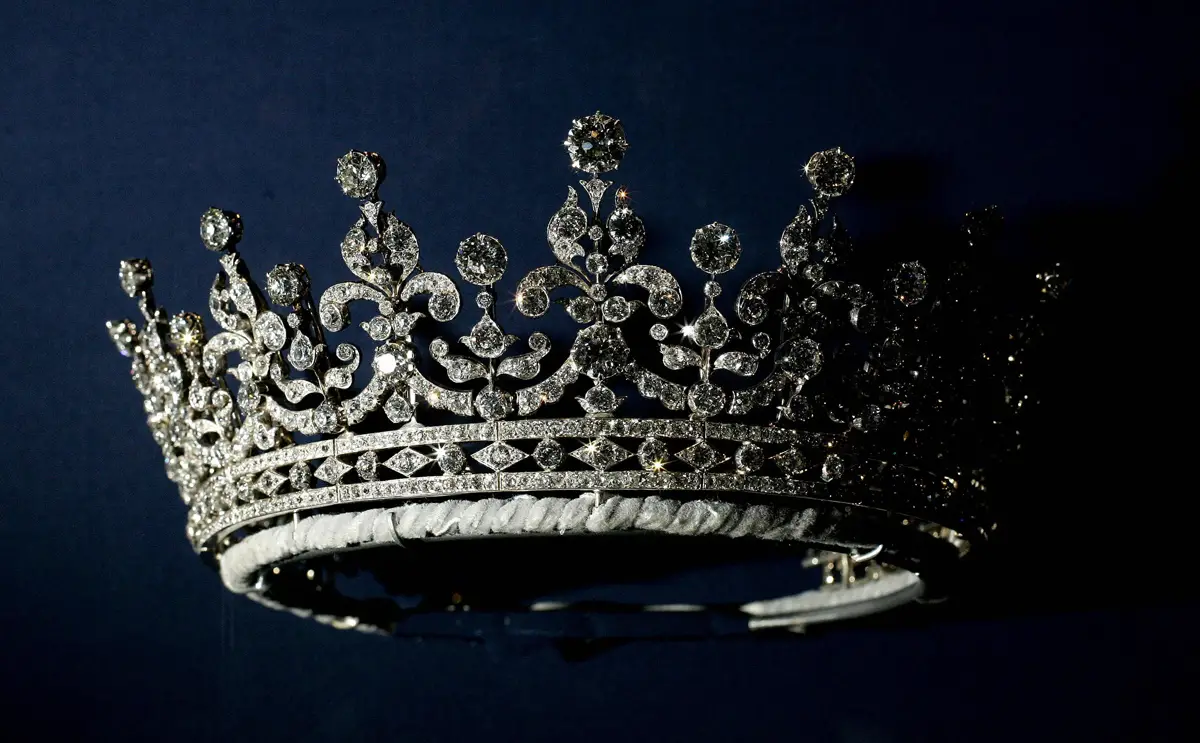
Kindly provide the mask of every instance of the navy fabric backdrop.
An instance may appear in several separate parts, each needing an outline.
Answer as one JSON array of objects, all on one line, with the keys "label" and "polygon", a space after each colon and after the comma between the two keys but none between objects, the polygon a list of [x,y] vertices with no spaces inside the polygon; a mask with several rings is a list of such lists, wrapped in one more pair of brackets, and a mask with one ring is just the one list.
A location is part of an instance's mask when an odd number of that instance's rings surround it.
[{"label": "navy fabric backdrop", "polygon": [[[1048,608],[1015,604],[925,628],[839,633],[792,643],[637,645],[574,664],[545,649],[521,653],[390,641],[334,631],[230,597],[192,555],[183,537],[184,510],[166,481],[121,360],[106,339],[101,321],[134,313],[116,285],[116,260],[144,254],[157,267],[156,294],[171,309],[202,309],[216,264],[196,238],[198,216],[210,203],[237,210],[246,218],[244,253],[258,276],[285,259],[305,262],[321,287],[346,276],[336,248],[355,212],[333,183],[333,161],[351,146],[384,153],[390,168],[383,196],[418,233],[428,267],[451,272],[451,247],[476,230],[499,236],[513,255],[508,279],[547,259],[543,226],[573,179],[560,144],[570,118],[600,109],[624,119],[632,146],[618,177],[630,186],[662,262],[679,259],[693,229],[716,219],[737,227],[747,247],[747,266],[766,266],[782,229],[807,191],[798,170],[812,151],[839,144],[860,158],[860,182],[841,210],[856,235],[883,234],[900,224],[949,223],[970,207],[998,202],[1031,252],[1060,247],[1080,264],[1080,294],[1099,312],[1068,347],[1097,359],[1105,377],[1128,368],[1120,360],[1121,315],[1097,297],[1123,283],[1152,243],[1141,227],[1194,150],[1187,139],[1198,78],[1190,48],[1196,20],[1150,2],[1113,6],[1013,1],[1002,3],[451,3],[248,3],[242,6],[81,2],[4,5],[0,15],[0,226],[4,279],[3,427],[7,479],[0,501],[0,704],[13,741],[30,737],[184,740],[559,740],[626,739],[903,741],[907,740],[1154,739],[1183,724],[1182,691],[1168,680],[1171,658],[1194,656],[1196,611],[1134,590],[1115,559]],[[1080,391],[1103,387],[1095,378],[1080,378],[1073,401],[1058,403],[1042,437],[1069,451],[1064,468],[1047,467],[1019,493],[1021,508],[1042,508],[1061,542],[1092,556],[1096,533],[1069,529],[1071,509],[1117,496],[1138,455],[1105,440]],[[1036,574],[1039,590],[1068,583],[1083,567],[1041,565],[1026,555],[995,568],[1000,593]],[[1009,543],[1048,538],[1037,518]],[[1142,302],[1137,285],[1121,291],[1119,304]]]}]

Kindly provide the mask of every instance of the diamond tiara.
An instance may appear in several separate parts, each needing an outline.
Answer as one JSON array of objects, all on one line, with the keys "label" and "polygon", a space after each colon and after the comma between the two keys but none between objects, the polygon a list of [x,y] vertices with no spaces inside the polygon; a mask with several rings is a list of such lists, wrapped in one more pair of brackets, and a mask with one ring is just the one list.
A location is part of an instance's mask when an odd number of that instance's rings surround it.
[{"label": "diamond tiara", "polygon": [[[1026,290],[1031,301],[1012,309],[980,292],[980,273],[960,259],[936,269],[905,255],[882,270],[859,257],[830,205],[855,184],[855,161],[839,147],[815,153],[803,169],[815,192],[781,233],[778,267],[748,278],[731,301],[720,278],[740,261],[742,242],[734,228],[717,222],[695,229],[688,253],[703,282],[701,309],[685,313],[683,284],[672,271],[640,260],[648,234],[626,191],[600,175],[617,170],[629,146],[620,120],[599,113],[572,121],[565,143],[572,167],[586,175],[549,220],[545,233],[554,261],[519,278],[512,293],[516,309],[530,319],[562,311],[579,327],[570,339],[536,331],[523,338],[505,331],[497,318],[498,289],[509,260],[498,239],[480,232],[460,242],[453,262],[463,283],[473,286],[476,319],[465,336],[454,337],[446,324],[462,312],[462,283],[422,268],[415,232],[377,199],[386,166],[377,153],[352,151],[337,161],[336,182],[361,212],[341,242],[341,255],[355,280],[334,284],[314,299],[306,269],[290,262],[270,269],[261,292],[236,247],[243,234],[239,215],[213,207],[201,218],[201,239],[221,260],[208,305],[219,332],[209,335],[199,314],[168,315],[153,299],[151,265],[142,258],[120,263],[120,286],[138,305],[144,321],[107,323],[114,344],[129,359],[151,431],[188,509],[187,535],[196,549],[219,556],[255,532],[298,517],[414,502],[478,501],[520,493],[650,496],[861,509],[952,539],[961,548],[987,531],[987,468],[1016,447],[1016,418],[1027,404],[1022,367],[1028,341],[1039,333],[1032,310],[1065,284],[1056,270],[1005,289],[1011,299]],[[969,214],[961,236],[976,253],[999,223],[994,207]],[[367,350],[333,338],[355,324],[373,344]]]}]

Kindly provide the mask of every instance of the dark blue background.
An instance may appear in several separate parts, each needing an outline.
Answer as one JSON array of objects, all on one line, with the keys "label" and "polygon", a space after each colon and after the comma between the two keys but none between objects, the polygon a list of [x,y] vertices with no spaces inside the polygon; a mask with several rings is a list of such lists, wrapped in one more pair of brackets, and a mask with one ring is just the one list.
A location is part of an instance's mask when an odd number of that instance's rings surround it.
[{"label": "dark blue background", "polygon": [[[1144,581],[1183,572],[1142,541],[1112,550],[1105,540],[1126,542],[1129,510],[1114,528],[1105,503],[1156,490],[1135,474],[1147,455],[1112,422],[1145,399],[1127,376],[1157,354],[1136,338],[1130,308],[1147,302],[1143,267],[1155,262],[1153,221],[1180,173],[1194,164],[1195,18],[1158,4],[1012,2],[998,3],[507,3],[248,3],[243,6],[111,3],[6,4],[0,12],[0,224],[4,278],[3,428],[6,482],[0,508],[0,705],[12,740],[36,737],[180,740],[502,739],[895,740],[1160,740],[1191,714],[1172,669],[1196,655],[1196,614],[1178,592],[1161,597]],[[839,144],[860,158],[860,184],[842,209],[856,235],[955,219],[967,208],[997,202],[1032,253],[1059,249],[1076,259],[1081,305],[1070,358],[1090,364],[1041,424],[1062,460],[1041,456],[1039,474],[1012,495],[1016,518],[990,607],[923,629],[849,632],[795,642],[624,646],[579,665],[546,650],[523,653],[393,642],[330,630],[232,598],[191,554],[183,536],[184,515],[139,414],[139,401],[102,329],[102,320],[134,313],[116,285],[116,260],[144,254],[157,266],[157,296],[172,309],[203,307],[216,264],[196,239],[198,215],[212,203],[243,213],[245,254],[258,276],[280,260],[304,261],[322,286],[347,276],[336,249],[355,212],[332,182],[334,159],[351,147],[379,150],[390,163],[384,197],[418,232],[427,266],[447,272],[456,241],[480,229],[502,238],[514,257],[510,275],[547,260],[543,227],[573,178],[559,144],[571,118],[600,108],[625,120],[632,147],[620,174],[647,220],[658,262],[677,261],[693,228],[720,219],[741,231],[749,257],[770,261],[779,232],[807,192],[798,170],[812,151]],[[1031,557],[1034,546],[1050,542],[1079,562]]]}]

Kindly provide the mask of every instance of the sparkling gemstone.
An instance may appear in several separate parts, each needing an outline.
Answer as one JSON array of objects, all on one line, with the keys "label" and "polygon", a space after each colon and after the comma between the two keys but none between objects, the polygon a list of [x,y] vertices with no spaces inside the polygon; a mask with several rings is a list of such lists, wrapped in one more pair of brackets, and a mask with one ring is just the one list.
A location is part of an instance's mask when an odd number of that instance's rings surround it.
[{"label": "sparkling gemstone", "polygon": [[784,412],[788,419],[797,422],[803,422],[811,420],[813,413],[812,405],[806,397],[801,393],[797,392],[788,400],[784,407]]},{"label": "sparkling gemstone", "polygon": [[591,413],[612,413],[621,401],[611,389],[603,385],[597,385],[587,390],[581,402],[586,412]]},{"label": "sparkling gemstone", "polygon": [[383,462],[383,466],[406,476],[411,476],[426,466],[432,461],[430,457],[412,448],[408,447],[394,454]]},{"label": "sparkling gemstone", "polygon": [[205,211],[201,218],[200,233],[202,241],[207,248],[215,252],[220,252],[232,248],[239,240],[241,236],[241,226],[240,217],[236,214],[213,207]]},{"label": "sparkling gemstone", "polygon": [[578,254],[582,249],[574,242],[587,232],[587,216],[578,206],[578,195],[573,189],[569,189],[567,202],[559,209],[551,219],[547,227],[547,239],[552,247],[565,246],[571,253]]},{"label": "sparkling gemstone", "polygon": [[383,201],[368,201],[361,204],[359,208],[367,222],[378,229],[379,225],[379,218],[383,205]]},{"label": "sparkling gemstone", "polygon": [[366,324],[366,331],[371,338],[376,341],[383,341],[389,338],[392,332],[392,325],[390,320],[381,315],[373,318]]},{"label": "sparkling gemstone", "polygon": [[730,270],[736,265],[741,251],[740,240],[732,228],[719,223],[713,223],[697,230],[693,236],[690,249],[692,260],[699,269],[711,274],[719,274]]},{"label": "sparkling gemstone", "polygon": [[384,162],[377,154],[351,150],[338,160],[335,179],[346,195],[352,198],[372,199],[384,177]]},{"label": "sparkling gemstone", "polygon": [[172,317],[168,326],[168,338],[173,347],[181,353],[190,353],[198,351],[204,342],[205,334],[203,320],[199,315],[188,312],[181,312]]},{"label": "sparkling gemstone", "polygon": [[792,447],[772,457],[780,470],[788,477],[797,477],[803,474],[809,467],[807,460],[799,449]]},{"label": "sparkling gemstone", "polygon": [[254,487],[257,490],[268,496],[272,496],[288,481],[288,477],[269,469],[261,473],[255,482]]},{"label": "sparkling gemstone", "polygon": [[359,456],[356,462],[355,468],[359,478],[364,482],[377,480],[377,472],[378,460],[376,452],[372,451],[367,451]]},{"label": "sparkling gemstone", "polygon": [[821,479],[827,482],[841,478],[844,473],[844,464],[842,458],[837,454],[829,454],[826,458],[822,466],[821,473]]},{"label": "sparkling gemstone", "polygon": [[136,297],[139,293],[150,289],[153,282],[153,272],[149,261],[145,259],[129,259],[120,261],[119,270],[119,279],[122,289],[126,295],[132,298]]},{"label": "sparkling gemstone", "polygon": [[618,167],[625,151],[628,147],[623,128],[619,120],[598,112],[596,114],[573,121],[564,144],[571,159],[572,166],[579,170],[593,174],[614,170]]},{"label": "sparkling gemstone", "polygon": [[339,483],[344,475],[354,468],[335,457],[329,457],[318,467],[314,473],[315,477],[322,481],[332,485]]},{"label": "sparkling gemstone", "polygon": [[475,402],[476,409],[480,416],[490,421],[498,420],[512,413],[512,398],[510,394],[502,390],[498,390],[493,387],[488,387],[479,393]]},{"label": "sparkling gemstone", "polygon": [[781,259],[786,270],[793,274],[798,273],[808,261],[810,257],[809,247],[813,238],[813,219],[806,209],[802,209],[800,214],[785,229],[780,240]]},{"label": "sparkling gemstone", "polygon": [[408,350],[404,345],[398,343],[390,342],[379,345],[375,350],[372,366],[377,375],[386,378],[404,379],[411,374],[413,367]]},{"label": "sparkling gemstone", "polygon": [[[316,359],[315,350],[310,340],[302,333],[295,333],[288,351],[288,361],[297,369],[304,370],[312,367]],[[295,315],[289,315],[289,318],[297,316]]]},{"label": "sparkling gemstone", "polygon": [[704,284],[703,290],[706,297],[713,298],[720,296],[722,289],[719,283],[715,281],[709,281]]},{"label": "sparkling gemstone", "polygon": [[629,207],[618,207],[609,217],[607,223],[609,236],[619,251],[628,255],[636,252],[645,243],[645,228],[641,219]]},{"label": "sparkling gemstone", "polygon": [[516,341],[516,336],[506,335],[490,316],[484,315],[473,327],[469,335],[460,340],[476,355],[482,358],[489,359],[499,358],[511,344]]},{"label": "sparkling gemstone", "polygon": [[209,406],[213,391],[214,389],[195,380],[190,387],[188,393],[188,397],[189,405],[195,410],[200,411],[205,410]]},{"label": "sparkling gemstone", "polygon": [[708,444],[706,440],[700,439],[692,445],[677,453],[677,457],[698,471],[705,471],[730,459],[727,455]]},{"label": "sparkling gemstone", "polygon": [[267,424],[264,420],[260,420],[255,429],[254,436],[255,446],[264,451],[270,450],[275,446],[277,437],[277,430],[273,427]]},{"label": "sparkling gemstone", "polygon": [[623,372],[628,363],[631,352],[618,328],[604,323],[588,327],[579,332],[570,352],[571,362],[584,374],[594,379],[603,379],[612,377]]},{"label": "sparkling gemstone", "polygon": [[601,201],[605,192],[612,182],[594,177],[586,181],[580,181],[588,194],[594,213],[599,211]]},{"label": "sparkling gemstone", "polygon": [[670,457],[668,446],[662,441],[654,437],[649,437],[639,446],[637,454],[639,462],[644,469],[654,472],[660,471],[664,468]]},{"label": "sparkling gemstone", "polygon": [[337,430],[339,426],[339,422],[336,409],[330,402],[323,402],[314,409],[313,414],[313,419],[314,425],[318,431],[326,433],[331,433]]},{"label": "sparkling gemstone", "polygon": [[474,459],[490,469],[498,471],[509,468],[529,455],[505,442],[498,441],[492,443],[471,455]]},{"label": "sparkling gemstone", "polygon": [[746,474],[754,472],[762,468],[765,462],[765,455],[762,447],[751,442],[743,442],[736,451],[734,456],[734,460],[739,472]]},{"label": "sparkling gemstone", "polygon": [[629,451],[608,439],[602,437],[593,440],[571,453],[571,456],[600,471],[606,470],[625,460],[632,455]]},{"label": "sparkling gemstone", "polygon": [[751,342],[755,349],[761,352],[766,352],[771,347],[771,338],[769,334],[765,332],[759,332],[752,335]]},{"label": "sparkling gemstone", "polygon": [[801,338],[788,341],[778,350],[777,365],[780,370],[792,378],[808,379],[816,375],[820,370],[823,363],[823,355],[819,345],[813,340],[806,338]]},{"label": "sparkling gemstone", "polygon": [[406,394],[402,391],[396,391],[383,406],[384,413],[391,422],[396,423],[406,422],[412,418],[414,412],[413,407]]},{"label": "sparkling gemstone", "polygon": [[486,310],[491,307],[494,303],[495,298],[492,292],[485,288],[478,293],[476,297],[476,306],[481,309]]},{"label": "sparkling gemstone", "polygon": [[709,305],[692,324],[691,337],[699,346],[714,348],[721,348],[728,341],[730,334],[728,322],[723,315],[714,305]]},{"label": "sparkling gemstone", "polygon": [[465,280],[475,285],[484,286],[494,283],[502,276],[507,266],[507,253],[500,241],[493,237],[480,233],[461,241],[455,259],[455,264],[459,272]]},{"label": "sparkling gemstone", "polygon": [[893,276],[890,283],[894,294],[899,302],[907,306],[911,306],[920,302],[926,295],[928,288],[928,273],[921,263],[914,261],[901,264]]},{"label": "sparkling gemstone", "polygon": [[[598,241],[602,239],[604,235],[604,230],[598,225],[592,225],[588,231],[588,236],[594,241]],[[598,273],[605,269],[600,269],[600,271],[593,270],[594,273]]]},{"label": "sparkling gemstone", "polygon": [[623,322],[629,318],[632,312],[632,307],[629,302],[625,297],[617,296],[612,296],[605,300],[602,306],[602,315],[607,322],[618,323]]},{"label": "sparkling gemstone", "polygon": [[837,147],[815,153],[810,159],[804,169],[807,179],[818,192],[826,196],[840,196],[848,191],[854,182],[855,170],[853,157]]},{"label": "sparkling gemstone", "polygon": [[241,502],[246,503],[252,502],[255,498],[254,493],[255,480],[253,475],[245,475],[238,478],[236,482],[236,499]]},{"label": "sparkling gemstone", "polygon": [[[605,273],[608,269],[608,263],[607,259],[602,253],[594,252],[587,256],[585,263],[587,270],[594,275],[599,275]],[[597,226],[593,226],[593,230],[599,230]]]},{"label": "sparkling gemstone", "polygon": [[136,325],[128,319],[117,321],[109,321],[106,326],[111,339],[121,355],[127,357],[132,356],[137,332]]},{"label": "sparkling gemstone", "polygon": [[250,380],[242,383],[239,387],[237,394],[237,400],[239,406],[243,412],[248,412],[254,410],[262,398],[262,390],[260,386],[257,382]]},{"label": "sparkling gemstone", "polygon": [[457,294],[445,293],[439,293],[433,295],[429,300],[428,306],[430,315],[439,322],[443,322],[453,318],[457,312],[459,307]]},{"label": "sparkling gemstone", "polygon": [[535,462],[541,467],[546,470],[551,470],[557,468],[562,462],[565,456],[565,452],[561,444],[552,439],[543,439],[537,445],[534,450],[533,455]]},{"label": "sparkling gemstone", "polygon": [[263,312],[255,319],[254,326],[255,337],[269,350],[276,351],[283,349],[287,342],[287,332],[285,324],[281,318],[272,312]]},{"label": "sparkling gemstone", "polygon": [[312,479],[312,474],[307,462],[296,462],[289,470],[288,479],[293,491],[299,492],[310,488]]},{"label": "sparkling gemstone", "polygon": [[659,393],[659,397],[662,402],[668,409],[675,410],[683,410],[685,399],[685,389],[682,385],[674,383],[664,383]]},{"label": "sparkling gemstone", "polygon": [[653,339],[657,341],[662,341],[666,339],[669,333],[668,327],[661,323],[655,323],[650,329],[650,334]]},{"label": "sparkling gemstone", "polygon": [[303,266],[291,263],[277,264],[267,275],[266,285],[267,293],[275,304],[286,306],[296,305],[307,290],[309,282],[307,273]]},{"label": "sparkling gemstone", "polygon": [[456,475],[461,473],[464,469],[466,465],[466,457],[461,447],[455,443],[450,443],[437,448],[436,452],[437,456],[437,463],[444,473],[451,475]]},{"label": "sparkling gemstone", "polygon": [[723,409],[727,400],[727,395],[719,386],[707,381],[701,381],[691,387],[688,394],[688,401],[693,411],[699,416],[708,417],[720,413]]},{"label": "sparkling gemstone", "polygon": [[[588,296],[578,296],[570,299],[566,305],[566,309],[570,317],[580,323],[589,323],[595,320],[597,316],[597,309],[596,300]],[[596,284],[591,288],[594,290],[598,289],[603,290],[603,284]],[[603,295],[597,295],[602,299]]]},{"label": "sparkling gemstone", "polygon": [[753,354],[737,351],[722,353],[714,362],[714,368],[731,371],[741,376],[751,376],[758,370],[759,358]]}]

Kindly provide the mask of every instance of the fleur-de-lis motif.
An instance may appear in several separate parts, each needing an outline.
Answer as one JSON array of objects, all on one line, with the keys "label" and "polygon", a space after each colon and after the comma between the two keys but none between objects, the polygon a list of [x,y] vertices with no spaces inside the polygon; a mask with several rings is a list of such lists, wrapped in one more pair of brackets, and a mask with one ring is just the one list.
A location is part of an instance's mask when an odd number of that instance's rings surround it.
[{"label": "fleur-de-lis motif", "polygon": [[[426,379],[412,361],[415,355],[410,332],[426,314],[437,322],[447,322],[457,315],[461,299],[452,280],[443,274],[420,269],[418,240],[410,227],[388,211],[375,196],[385,171],[382,159],[374,153],[352,151],[339,160],[337,179],[346,195],[361,199],[361,214],[341,243],[343,262],[360,280],[333,285],[323,293],[320,302],[320,321],[332,333],[344,328],[350,320],[349,306],[358,300],[376,303],[379,314],[360,325],[379,344],[372,367],[377,373],[358,394],[342,403],[342,410],[350,423],[359,420],[382,405],[394,423],[412,418],[416,396],[423,396],[431,405],[461,414],[470,413],[470,394],[442,388]],[[427,313],[414,309],[413,299],[428,294]],[[379,373],[379,368],[393,369],[401,370]]]}]

